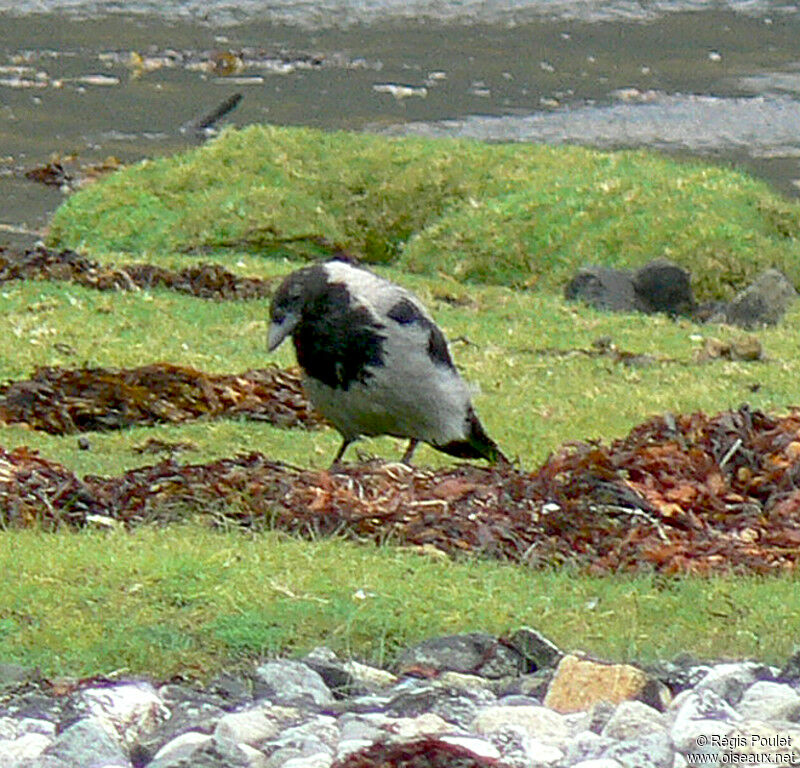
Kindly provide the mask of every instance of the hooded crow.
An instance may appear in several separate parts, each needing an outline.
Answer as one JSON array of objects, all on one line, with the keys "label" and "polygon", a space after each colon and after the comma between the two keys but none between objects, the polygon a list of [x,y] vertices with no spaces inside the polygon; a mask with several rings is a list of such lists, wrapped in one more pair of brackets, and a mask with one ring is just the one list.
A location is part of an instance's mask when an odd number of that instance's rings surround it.
[{"label": "hooded crow", "polygon": [[340,432],[344,440],[332,463],[337,465],[349,444],[361,436],[389,435],[410,440],[402,461],[409,462],[420,440],[443,452],[461,458],[482,458],[494,463],[507,461],[493,440],[487,435],[471,404],[469,388],[454,366],[445,336],[417,297],[403,288],[367,270],[343,261],[330,261],[300,269],[286,277],[272,299],[268,346],[272,352],[291,334],[298,362],[304,373],[304,385],[311,402]]}]

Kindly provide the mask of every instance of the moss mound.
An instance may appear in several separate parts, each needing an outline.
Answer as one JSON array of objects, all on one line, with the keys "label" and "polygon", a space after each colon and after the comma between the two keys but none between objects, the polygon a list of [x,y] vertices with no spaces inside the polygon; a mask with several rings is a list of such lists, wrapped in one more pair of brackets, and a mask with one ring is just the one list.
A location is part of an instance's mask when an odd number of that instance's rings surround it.
[{"label": "moss mound", "polygon": [[369,263],[391,263],[422,274],[446,273],[468,281],[559,288],[578,266],[589,263],[631,268],[657,257],[667,257],[692,270],[698,298],[726,298],[756,272],[773,265],[800,284],[800,206],[781,198],[764,183],[732,169],[679,162],[646,152],[603,152],[580,148],[514,144],[492,145],[464,140],[407,138],[389,139],[375,135],[259,125],[228,131],[202,148],[126,168],[73,195],[54,215],[48,245],[102,251],[126,251],[157,259],[159,253],[225,248],[311,258],[345,248]]}]

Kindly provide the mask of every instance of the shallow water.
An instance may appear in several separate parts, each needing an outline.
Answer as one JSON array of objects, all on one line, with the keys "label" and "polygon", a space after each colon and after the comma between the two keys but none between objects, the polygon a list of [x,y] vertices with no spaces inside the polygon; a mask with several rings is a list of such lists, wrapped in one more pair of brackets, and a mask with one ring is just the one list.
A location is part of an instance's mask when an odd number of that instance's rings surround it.
[{"label": "shallow water", "polygon": [[22,171],[47,161],[51,154],[75,153],[77,165],[113,155],[124,161],[173,151],[196,141],[180,127],[237,91],[245,97],[226,122],[242,125],[254,121],[441,135],[467,135],[492,140],[570,142],[609,146],[646,146],[738,164],[768,179],[786,194],[796,195],[800,150],[800,11],[797,6],[768,3],[473,2],[449,3],[351,2],[297,3],[157,3],[125,3],[127,14],[109,13],[110,4],[68,2],[13,3],[0,0],[0,243],[35,239],[64,192],[23,178]]}]

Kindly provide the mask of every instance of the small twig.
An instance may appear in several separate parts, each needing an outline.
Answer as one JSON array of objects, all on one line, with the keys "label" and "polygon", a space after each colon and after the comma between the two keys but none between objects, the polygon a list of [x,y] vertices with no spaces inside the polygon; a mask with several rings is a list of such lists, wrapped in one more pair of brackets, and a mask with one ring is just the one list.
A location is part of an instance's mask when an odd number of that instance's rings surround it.
[{"label": "small twig", "polygon": [[660,523],[656,518],[639,508],[614,505],[603,505],[603,508],[609,511],[625,514],[636,517],[641,517],[655,527],[657,533],[664,542],[669,543],[670,540]]},{"label": "small twig", "polygon": [[743,444],[742,438],[737,438],[733,444],[728,450],[723,457],[720,462],[720,469],[723,469],[728,462],[739,449]]},{"label": "small twig", "polygon": [[217,123],[225,116],[235,109],[242,99],[242,93],[234,93],[223,101],[213,110],[205,115],[190,121],[181,127],[181,133],[193,133],[198,139],[203,139],[213,134]]}]

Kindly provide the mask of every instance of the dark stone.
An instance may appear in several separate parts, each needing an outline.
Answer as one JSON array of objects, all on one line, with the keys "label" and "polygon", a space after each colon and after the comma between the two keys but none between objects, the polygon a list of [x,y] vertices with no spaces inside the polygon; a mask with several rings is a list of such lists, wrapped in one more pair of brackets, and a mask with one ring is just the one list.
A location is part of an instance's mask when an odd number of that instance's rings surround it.
[{"label": "dark stone", "polygon": [[413,668],[422,668],[437,671],[452,671],[483,676],[489,678],[498,678],[525,672],[527,668],[526,660],[519,652],[506,646],[490,635],[485,633],[475,632],[429,639],[404,651],[398,659],[399,672]]},{"label": "dark stone", "polygon": [[769,269],[762,273],[730,302],[725,313],[727,322],[749,329],[767,325],[776,325],[797,297],[796,290],[783,273],[775,269]]},{"label": "dark stone", "polygon": [[690,273],[676,264],[665,259],[655,259],[637,270],[632,277],[633,286],[636,294],[637,309],[646,313],[664,312],[672,316],[691,313],[695,303],[692,295]]},{"label": "dark stone", "polygon": [[638,308],[637,299],[632,277],[628,271],[599,266],[582,267],[565,287],[564,293],[566,300],[580,300],[599,310],[605,310],[625,312],[633,312]]},{"label": "dark stone", "polygon": [[527,627],[522,627],[514,632],[508,640],[508,644],[528,661],[530,666],[526,671],[531,672],[545,668],[555,668],[564,654],[556,645],[537,630]]},{"label": "dark stone", "polygon": [[800,687],[800,648],[796,648],[792,654],[788,659],[779,673],[776,678],[776,682],[788,683],[796,688]]},{"label": "dark stone", "polygon": [[649,676],[658,680],[669,688],[672,693],[676,694],[682,691],[695,686],[706,676],[710,669],[709,664],[703,664],[689,654],[680,654],[670,661],[663,661],[643,667]]},{"label": "dark stone", "polygon": [[496,696],[488,690],[482,689],[463,690],[445,686],[438,686],[425,681],[414,687],[399,692],[390,700],[383,713],[392,717],[403,717],[414,718],[427,713],[433,713],[445,720],[467,730],[480,709],[496,702]]},{"label": "dark stone", "polygon": [[318,674],[337,699],[352,695],[357,695],[368,692],[356,685],[352,676],[346,669],[342,661],[338,659],[333,651],[328,648],[315,648],[301,660]]}]

